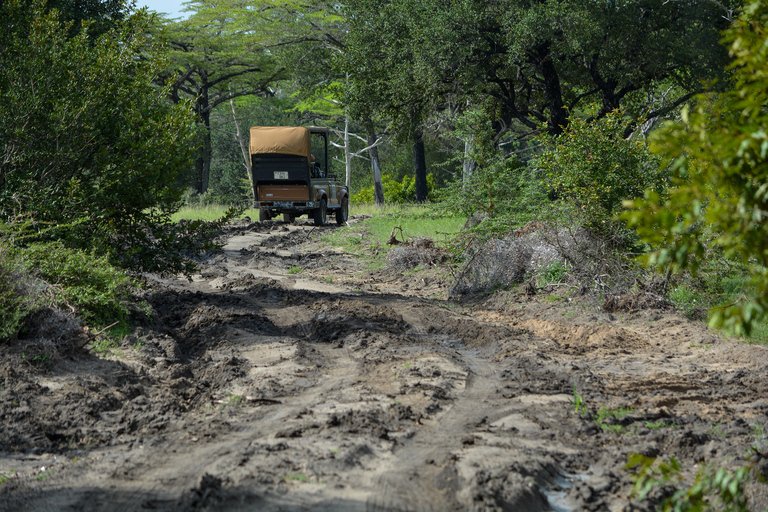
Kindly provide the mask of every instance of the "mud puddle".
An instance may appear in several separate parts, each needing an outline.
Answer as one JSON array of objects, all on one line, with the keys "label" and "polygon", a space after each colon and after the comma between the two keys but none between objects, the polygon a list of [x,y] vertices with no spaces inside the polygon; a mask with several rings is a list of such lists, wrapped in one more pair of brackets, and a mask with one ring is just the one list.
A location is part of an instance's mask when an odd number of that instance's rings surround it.
[{"label": "mud puddle", "polygon": [[[703,465],[733,467],[750,463],[750,448],[766,444],[768,354],[764,348],[727,342],[669,311],[647,311],[614,316],[507,294],[471,306],[444,301],[440,280],[382,270],[369,270],[354,256],[323,245],[321,236],[336,227],[319,229],[300,221],[290,226],[277,222],[245,224],[229,228],[226,250],[207,261],[193,280],[150,278],[152,321],[107,359],[81,353],[61,360],[47,370],[19,363],[20,353],[5,352],[0,379],[0,510],[167,510],[490,511],[653,510],[661,495],[639,503],[630,497],[631,473],[624,468],[631,453],[678,458],[689,481]],[[753,483],[746,489],[755,510],[766,508],[764,484]]]}]

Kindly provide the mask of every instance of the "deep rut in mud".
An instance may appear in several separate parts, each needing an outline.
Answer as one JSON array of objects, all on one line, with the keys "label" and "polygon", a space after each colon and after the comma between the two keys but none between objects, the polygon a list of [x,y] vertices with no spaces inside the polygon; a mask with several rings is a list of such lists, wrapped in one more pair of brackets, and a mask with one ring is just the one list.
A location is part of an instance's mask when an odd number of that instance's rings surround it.
[{"label": "deep rut in mud", "polygon": [[[469,307],[444,300],[439,278],[365,269],[355,257],[321,245],[322,229],[271,222],[231,227],[224,253],[209,259],[192,281],[149,277],[153,321],[124,342],[119,353],[107,359],[84,354],[63,359],[47,372],[14,364],[20,354],[6,353],[0,380],[0,477],[0,510],[254,510],[479,511],[652,510],[666,489],[640,504],[630,497],[630,473],[623,468],[630,453],[678,458],[690,479],[702,463],[735,467],[748,462],[750,448],[766,442],[768,354],[764,348],[727,342],[672,312],[646,311],[614,315],[573,309],[506,293]],[[767,506],[764,484],[752,483],[746,490],[756,509]]]}]

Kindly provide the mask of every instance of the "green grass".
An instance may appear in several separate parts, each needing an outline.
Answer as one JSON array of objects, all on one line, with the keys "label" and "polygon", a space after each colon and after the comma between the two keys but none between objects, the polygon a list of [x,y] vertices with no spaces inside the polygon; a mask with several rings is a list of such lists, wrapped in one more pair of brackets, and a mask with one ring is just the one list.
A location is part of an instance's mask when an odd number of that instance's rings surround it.
[{"label": "green grass", "polygon": [[4,483],[6,480],[13,477],[16,471],[15,470],[11,470],[9,473],[5,474],[0,474],[0,484]]},{"label": "green grass", "polygon": [[[230,205],[214,204],[205,206],[187,206],[183,207],[171,217],[175,223],[182,219],[193,220],[214,221],[220,219],[230,207]],[[243,216],[247,216],[253,220],[258,220],[259,214],[257,209],[249,208],[244,211]]]},{"label": "green grass", "polygon": [[670,428],[675,429],[680,427],[676,423],[663,421],[658,422],[646,421],[644,424],[645,427],[652,430],[664,428]]},{"label": "green grass", "polygon": [[398,227],[402,229],[402,235],[397,229],[396,236],[401,242],[404,236],[406,240],[418,237],[427,237],[437,241],[445,241],[447,235],[457,233],[465,223],[464,219],[458,218],[436,217],[419,214],[425,209],[413,206],[410,210],[406,209],[396,214],[385,214],[366,219],[361,223],[371,235],[374,241],[382,245],[386,243],[392,233],[393,228]]},{"label": "green grass", "polygon": [[303,270],[301,267],[295,266],[291,266],[287,271],[288,274],[297,274],[303,272]]},{"label": "green grass", "polygon": [[[711,316],[711,309],[724,304],[732,304],[747,300],[754,292],[754,288],[750,280],[749,276],[732,271],[731,275],[723,276],[715,272],[702,272],[698,281],[688,280],[670,289],[669,298],[678,309],[691,318],[704,319],[708,320]],[[768,316],[753,324],[752,332],[743,338],[743,343],[754,344],[768,344]],[[732,335],[728,332],[721,332],[728,338]]]},{"label": "green grass", "polygon": [[289,481],[294,481],[305,482],[309,480],[309,479],[306,475],[302,473],[297,473],[299,474],[292,474],[284,475],[284,480]]},{"label": "green grass", "polygon": [[402,227],[402,235],[398,233],[397,240],[427,237],[439,242],[446,239],[447,234],[457,233],[463,226],[465,220],[438,215],[429,208],[418,205],[386,205],[382,207],[371,205],[357,205],[352,208],[351,214],[366,213],[374,216],[354,223],[351,225],[331,230],[323,234],[322,241],[327,244],[344,248],[348,252],[359,255],[366,263],[365,268],[370,270],[383,268],[386,255],[390,247],[386,244],[394,226]]}]

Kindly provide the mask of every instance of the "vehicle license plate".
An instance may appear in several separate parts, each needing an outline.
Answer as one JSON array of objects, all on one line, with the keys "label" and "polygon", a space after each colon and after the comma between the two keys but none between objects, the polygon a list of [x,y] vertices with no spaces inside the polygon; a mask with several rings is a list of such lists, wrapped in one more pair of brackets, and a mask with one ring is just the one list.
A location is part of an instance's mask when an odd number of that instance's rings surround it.
[{"label": "vehicle license plate", "polygon": [[274,179],[288,179],[288,172],[286,171],[274,171]]}]

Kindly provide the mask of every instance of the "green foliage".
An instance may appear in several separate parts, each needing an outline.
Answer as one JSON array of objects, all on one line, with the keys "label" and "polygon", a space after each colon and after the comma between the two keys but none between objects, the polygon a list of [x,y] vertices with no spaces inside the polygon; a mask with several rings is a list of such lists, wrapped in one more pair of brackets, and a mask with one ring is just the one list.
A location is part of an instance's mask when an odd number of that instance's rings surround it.
[{"label": "green foliage", "polygon": [[540,286],[541,284],[560,283],[565,279],[568,271],[568,267],[566,263],[559,261],[554,261],[541,268],[538,273]]},{"label": "green foliage", "polygon": [[635,411],[634,409],[629,407],[620,407],[615,409],[611,409],[606,407],[601,407],[598,411],[597,415],[593,416],[595,423],[603,429],[618,434],[622,434],[626,432],[626,428],[619,424],[615,424],[609,421],[611,419],[620,420]]},{"label": "green foliage", "polygon": [[[382,177],[382,183],[384,191],[384,197],[385,203],[390,203],[401,204],[412,203],[416,201],[415,177],[411,176],[405,176],[400,180],[395,179],[392,175],[384,174]],[[356,193],[351,195],[351,200],[353,204],[358,203],[370,204],[374,202],[374,186],[362,189]],[[434,175],[428,173],[427,182],[428,198],[431,200],[435,198],[436,186]]]},{"label": "green foliage", "polygon": [[18,216],[9,219],[6,223],[0,221],[0,342],[9,340],[15,337],[22,325],[25,318],[37,305],[38,301],[27,277],[13,255],[13,242],[18,239],[23,239],[29,227],[29,220]]},{"label": "green foliage", "polygon": [[581,394],[577,390],[576,384],[574,382],[572,394],[574,396],[571,400],[571,404],[573,408],[575,413],[581,416],[588,412],[586,405]]},{"label": "green foliage", "polygon": [[182,270],[184,264],[180,254],[194,246],[180,236],[184,234],[170,226],[169,215],[178,206],[179,192],[174,186],[176,176],[190,165],[196,138],[193,119],[187,103],[172,105],[165,99],[169,91],[157,88],[151,83],[163,66],[162,48],[147,35],[150,18],[140,11],[96,39],[90,38],[87,29],[70,38],[67,26],[58,19],[56,11],[45,12],[41,1],[11,0],[0,4],[0,13],[5,29],[0,32],[0,133],[0,212],[5,216],[20,212],[31,213],[36,222],[53,227],[40,238],[65,240],[67,245],[83,249],[94,247],[116,263],[138,269]]},{"label": "green foliage", "polygon": [[100,256],[96,253],[67,248],[60,242],[31,244],[28,248],[14,250],[14,258],[27,273],[40,279],[55,289],[54,299],[60,306],[71,305],[86,323],[101,326],[126,319],[129,311],[127,306],[131,298],[131,294],[134,284],[125,272],[111,265],[106,256]]},{"label": "green foliage", "polygon": [[454,161],[468,161],[473,163],[473,170],[452,182],[440,194],[440,209],[456,213],[467,218],[479,212],[486,214],[489,220],[483,228],[490,231],[499,231],[495,227],[506,233],[512,228],[522,225],[541,214],[542,205],[546,203],[546,194],[535,176],[513,156],[507,155],[499,146],[499,141],[488,113],[482,110],[476,109],[467,112],[458,118],[453,136],[467,144],[454,156]]},{"label": "green foliage", "polygon": [[[343,3],[350,25],[343,62],[352,82],[348,100],[357,112],[374,112],[394,120],[395,131],[406,133],[435,110],[487,103],[497,130],[534,131],[543,120],[553,135],[568,124],[569,110],[590,103],[600,105],[599,117],[629,102],[638,107],[638,114],[653,108],[663,113],[675,109],[690,91],[700,88],[701,79],[722,76],[725,53],[717,43],[726,22],[713,2],[667,2],[663,0],[632,0],[608,3],[573,0],[538,2],[507,0],[496,2],[444,2],[437,0],[350,0]],[[660,85],[664,83],[664,106],[657,102]]]},{"label": "green foliage", "polygon": [[[723,468],[717,469],[705,466],[700,469],[693,485],[689,488],[677,489],[673,495],[663,500],[659,508],[661,512],[749,512],[743,486],[749,479],[750,467],[741,467],[733,471]],[[636,473],[632,477],[634,482],[632,493],[640,502],[655,489],[662,486],[681,483],[682,465],[673,457],[667,462],[633,453],[629,458],[626,469],[635,469]]]},{"label": "green foliage", "polygon": [[18,271],[15,263],[9,256],[7,252],[7,246],[3,242],[0,246],[0,342],[13,338],[18,332],[26,315],[34,308],[34,301],[30,299],[25,288],[22,284],[22,276]]},{"label": "green foliage", "polygon": [[209,188],[213,151],[212,131],[216,128],[211,123],[212,112],[218,107],[229,108],[227,104],[232,98],[269,94],[274,82],[287,77],[286,69],[278,64],[274,50],[265,49],[266,44],[278,42],[280,31],[290,26],[283,21],[291,16],[282,10],[291,3],[282,1],[276,10],[274,3],[261,1],[224,0],[220,1],[193,0],[185,3],[185,9],[189,14],[188,18],[173,22],[167,22],[161,27],[157,27],[156,36],[169,40],[168,66],[157,75],[156,82],[169,85],[169,98],[178,103],[182,97],[190,101],[200,129],[201,142],[195,163],[194,185],[200,193],[205,193]]},{"label": "green foliage", "polygon": [[6,481],[10,478],[13,478],[16,472],[15,470],[12,470],[6,474],[0,474],[0,484],[4,483]]},{"label": "green foliage", "polygon": [[768,150],[768,64],[768,1],[752,0],[745,6],[742,17],[724,34],[734,60],[732,65],[734,89],[717,97],[711,94],[699,96],[696,108],[684,110],[681,122],[668,125],[655,139],[655,149],[673,166],[672,187],[666,199],[649,190],[643,199],[629,203],[630,210],[624,217],[655,250],[645,259],[649,265],[697,271],[709,249],[720,252],[723,258],[748,267],[755,293],[750,299],[713,309],[709,325],[724,327],[731,332],[749,334],[755,322],[766,314],[768,307]]},{"label": "green foliage", "polygon": [[615,111],[602,118],[592,122],[579,118],[573,118],[569,126],[563,134],[554,139],[542,137],[542,152],[535,160],[535,165],[543,171],[547,183],[561,200],[573,203],[583,214],[589,227],[597,231],[605,231],[615,215],[621,210],[623,200],[640,197],[645,189],[651,188],[662,194],[666,177],[664,172],[660,171],[657,159],[650,154],[643,140],[626,140],[621,137],[626,121],[621,111]]}]

